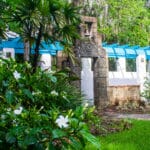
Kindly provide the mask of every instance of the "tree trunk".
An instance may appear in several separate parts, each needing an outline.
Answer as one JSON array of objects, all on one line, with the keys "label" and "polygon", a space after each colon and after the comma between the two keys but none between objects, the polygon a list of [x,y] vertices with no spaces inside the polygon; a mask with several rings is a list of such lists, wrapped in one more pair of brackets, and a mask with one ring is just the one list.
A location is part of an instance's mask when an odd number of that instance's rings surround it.
[{"label": "tree trunk", "polygon": [[33,62],[33,74],[35,72],[38,64],[39,53],[40,43],[41,45],[42,33],[42,28],[43,28],[41,24],[40,26],[38,36],[36,40],[36,44],[34,57]]},{"label": "tree trunk", "polygon": [[75,6],[79,6],[81,4],[81,0],[72,0],[73,5]]},{"label": "tree trunk", "polygon": [[30,58],[30,44],[28,40],[24,40],[24,61],[25,61],[29,62]]}]

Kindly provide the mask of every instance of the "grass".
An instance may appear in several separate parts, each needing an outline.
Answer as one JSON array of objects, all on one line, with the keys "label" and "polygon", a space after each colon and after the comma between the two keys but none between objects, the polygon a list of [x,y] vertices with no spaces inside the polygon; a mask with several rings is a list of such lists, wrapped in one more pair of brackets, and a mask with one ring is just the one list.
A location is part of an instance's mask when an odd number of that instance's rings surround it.
[{"label": "grass", "polygon": [[[150,148],[150,121],[132,120],[131,120],[133,124],[132,128],[128,130],[127,130],[117,133],[110,134],[105,137],[100,137],[101,145],[101,150],[149,150]],[[93,150],[95,149],[90,149]]]},{"label": "grass", "polygon": [[87,144],[86,148],[83,150],[150,150],[150,121],[142,120],[128,120],[132,122],[132,126],[130,129],[119,132],[107,134],[106,136],[101,136],[100,139],[101,146],[100,149],[98,149],[94,147],[90,144]]}]

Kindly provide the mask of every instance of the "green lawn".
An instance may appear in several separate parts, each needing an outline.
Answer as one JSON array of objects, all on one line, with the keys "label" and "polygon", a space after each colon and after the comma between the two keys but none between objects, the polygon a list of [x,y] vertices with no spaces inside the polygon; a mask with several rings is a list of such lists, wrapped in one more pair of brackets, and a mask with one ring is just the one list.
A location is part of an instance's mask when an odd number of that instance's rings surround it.
[{"label": "green lawn", "polygon": [[118,133],[111,134],[105,137],[100,137],[101,145],[101,150],[150,150],[150,121],[146,121],[132,120],[133,124],[132,128],[128,130]]}]

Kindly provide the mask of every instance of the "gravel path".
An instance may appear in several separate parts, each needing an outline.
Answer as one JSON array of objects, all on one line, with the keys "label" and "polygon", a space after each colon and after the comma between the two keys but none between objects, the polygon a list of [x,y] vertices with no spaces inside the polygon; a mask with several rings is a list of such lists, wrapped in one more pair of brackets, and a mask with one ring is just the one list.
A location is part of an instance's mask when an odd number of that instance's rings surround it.
[{"label": "gravel path", "polygon": [[119,118],[129,118],[133,119],[146,120],[150,120],[150,114],[130,114],[116,113],[113,112],[109,113],[111,112],[106,112],[106,115],[110,117]]}]

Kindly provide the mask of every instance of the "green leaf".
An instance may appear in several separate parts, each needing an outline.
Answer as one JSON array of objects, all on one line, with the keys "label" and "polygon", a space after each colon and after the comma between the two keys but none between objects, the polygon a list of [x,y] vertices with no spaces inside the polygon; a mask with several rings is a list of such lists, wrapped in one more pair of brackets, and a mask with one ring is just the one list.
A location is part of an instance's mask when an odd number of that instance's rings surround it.
[{"label": "green leaf", "polygon": [[80,133],[84,138],[85,139],[92,144],[98,149],[100,149],[100,143],[99,139],[92,135],[92,134],[85,130],[81,130]]},{"label": "green leaf", "polygon": [[63,131],[59,129],[56,129],[52,131],[52,135],[53,139],[58,138],[59,138],[63,137],[67,135],[66,132]]},{"label": "green leaf", "polygon": [[5,95],[7,101],[10,105],[13,101],[14,97],[14,93],[10,90],[8,90]]},{"label": "green leaf", "polygon": [[55,83],[57,82],[57,78],[54,76],[50,76],[51,81]]},{"label": "green leaf", "polygon": [[80,141],[73,137],[71,137],[69,138],[71,142],[71,147],[72,145],[73,149],[78,150],[82,150],[83,148],[82,144],[81,146],[81,141]]},{"label": "green leaf", "polygon": [[79,117],[83,116],[83,114],[84,110],[82,106],[78,106],[75,111],[76,118],[77,117],[81,118]]},{"label": "green leaf", "polygon": [[51,143],[53,142],[50,142],[48,148],[48,150],[56,150],[53,144]]},{"label": "green leaf", "polygon": [[27,89],[23,89],[23,93],[29,98],[32,100],[34,100],[34,99],[31,92],[29,92],[31,91]]},{"label": "green leaf", "polygon": [[70,118],[70,124],[72,128],[78,128],[79,124],[79,120],[75,118]]},{"label": "green leaf", "polygon": [[31,145],[36,143],[37,139],[31,135],[27,135],[29,136],[26,136],[24,143],[27,145]]},{"label": "green leaf", "polygon": [[15,143],[16,139],[13,134],[9,133],[7,133],[6,136],[6,141],[9,143]]}]

